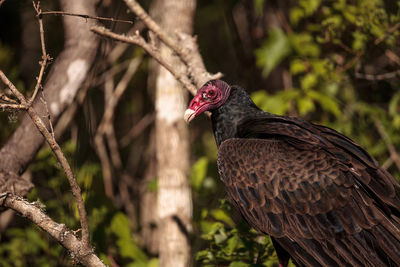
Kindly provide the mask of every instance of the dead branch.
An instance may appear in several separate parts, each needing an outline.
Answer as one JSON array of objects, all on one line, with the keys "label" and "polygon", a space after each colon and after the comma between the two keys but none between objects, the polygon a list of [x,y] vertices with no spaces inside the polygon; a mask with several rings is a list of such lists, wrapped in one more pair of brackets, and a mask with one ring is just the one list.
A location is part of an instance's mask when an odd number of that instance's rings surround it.
[{"label": "dead branch", "polygon": [[[52,123],[56,123],[59,117],[68,106],[73,103],[75,96],[79,93],[79,89],[86,79],[97,52],[97,48],[99,41],[96,35],[91,33],[89,29],[92,23],[84,20],[65,16],[63,21],[65,36],[65,43],[63,51],[59,54],[54,62],[43,87],[51,117]],[[37,152],[41,147],[44,140],[43,136],[35,129],[36,127],[29,116],[24,116],[20,125],[17,129],[0,150],[0,173],[23,173],[28,164],[35,156]],[[71,13],[80,12],[90,15],[95,15],[95,6],[96,0],[82,0],[78,1],[60,0],[62,9]],[[32,106],[39,116],[47,116],[47,112],[42,102],[34,99]],[[12,186],[16,194],[25,194],[24,190],[19,191],[20,184],[16,178],[13,183],[7,183],[10,187],[7,191],[11,191]],[[4,176],[8,179],[14,179],[14,176]],[[47,121],[43,122],[49,127]],[[5,104],[12,104],[11,101]]]},{"label": "dead branch", "polygon": [[41,44],[42,54],[42,61],[39,62],[40,66],[41,66],[38,78],[37,77],[37,82],[35,87],[34,92],[28,103],[31,105],[36,97],[37,94],[40,87],[41,89],[42,85],[42,81],[44,73],[44,71],[47,65],[48,61],[52,60],[52,58],[47,54],[46,49],[44,36],[44,32],[42,19],[40,5],[40,1],[38,1],[36,5],[34,1],[33,2],[33,6],[35,10],[37,15],[36,16],[38,20],[39,26]]},{"label": "dead branch", "polygon": [[0,109],[5,110],[26,110],[27,108],[27,106],[22,104],[12,104],[4,103],[0,103]]},{"label": "dead branch", "polygon": [[154,122],[155,116],[155,114],[151,113],[153,114],[148,114],[146,115],[137,122],[129,131],[125,136],[121,138],[120,143],[123,146],[127,146],[130,142],[147,128],[150,124]]},{"label": "dead branch", "polygon": [[[174,52],[187,67],[189,72],[194,75],[188,76],[193,79],[196,86],[199,87],[203,85],[207,81],[211,79],[216,79],[222,77],[221,72],[214,75],[209,74],[206,70],[197,47],[196,39],[186,34],[177,31],[176,36],[170,37],[147,13],[135,0],[125,0],[127,5],[144,23],[159,39],[174,51]],[[185,87],[193,94],[189,87],[184,84]]]},{"label": "dead branch", "polygon": [[390,60],[394,62],[398,65],[400,66],[400,57],[397,55],[392,51],[388,49],[385,52],[385,54]]},{"label": "dead branch", "polygon": [[189,78],[182,71],[178,71],[174,68],[160,55],[159,51],[156,51],[150,44],[145,41],[143,37],[141,37],[137,31],[135,35],[129,36],[124,35],[115,33],[103,27],[98,26],[94,26],[90,28],[94,32],[100,35],[114,39],[123,42],[137,45],[141,47],[157,61],[165,68],[179,81],[193,94],[195,94],[197,90],[195,86],[191,82]]},{"label": "dead branch", "polygon": [[398,22],[389,29],[388,32],[387,32],[379,38],[375,40],[375,45],[377,45],[383,41],[394,32],[399,28],[400,28],[400,22]]},{"label": "dead branch", "polygon": [[71,168],[60,147],[49,130],[47,128],[40,117],[37,113],[33,107],[29,107],[26,99],[17,89],[5,75],[0,69],[0,78],[10,89],[18,99],[21,104],[25,106],[29,115],[37,128],[43,136],[56,156],[62,167],[63,168],[71,187],[74,196],[77,202],[78,210],[80,217],[80,221],[82,229],[82,243],[86,246],[82,249],[90,249],[89,238],[89,231],[86,212],[84,205],[84,203],[79,185],[77,183]]},{"label": "dead branch", "polygon": [[79,240],[72,231],[63,224],[56,223],[48,216],[43,211],[42,203],[36,202],[31,203],[20,197],[7,192],[0,194],[0,206],[6,207],[11,209],[30,220],[54,238],[69,251],[73,258],[86,266],[106,266],[97,256],[92,249],[88,250],[82,240]]},{"label": "dead branch", "polygon": [[355,73],[355,77],[359,79],[363,79],[372,81],[376,81],[383,80],[392,79],[399,75],[400,75],[400,70],[397,70],[395,71],[382,74],[367,74],[356,72]]},{"label": "dead branch", "polygon": [[378,119],[374,119],[374,123],[376,128],[382,139],[385,143],[388,150],[390,154],[390,157],[397,167],[399,171],[400,169],[400,155],[399,155],[390,139],[382,124]]},{"label": "dead branch", "polygon": [[40,15],[56,15],[69,16],[73,16],[80,17],[86,19],[92,19],[101,21],[105,21],[118,22],[123,23],[134,24],[134,21],[116,19],[112,18],[95,16],[91,16],[86,14],[80,14],[68,12],[60,11],[43,11],[45,12],[41,12]]},{"label": "dead branch", "polygon": [[2,100],[9,103],[15,104],[19,103],[17,101],[11,98],[10,98],[4,94],[0,94],[0,100]]},{"label": "dead branch", "polygon": [[[100,159],[102,167],[106,195],[111,198],[113,197],[112,174],[111,168],[114,167],[119,170],[122,168],[122,161],[118,149],[118,144],[115,133],[113,122],[116,107],[120,99],[127,88],[129,83],[142,61],[142,57],[137,57],[139,58],[132,59],[129,64],[126,71],[116,87],[114,88],[113,73],[111,72],[105,83],[105,109],[103,117],[99,125],[94,139],[96,144],[96,151]],[[104,137],[106,137],[107,143],[110,150],[110,158],[108,155],[105,142],[104,141]]]}]

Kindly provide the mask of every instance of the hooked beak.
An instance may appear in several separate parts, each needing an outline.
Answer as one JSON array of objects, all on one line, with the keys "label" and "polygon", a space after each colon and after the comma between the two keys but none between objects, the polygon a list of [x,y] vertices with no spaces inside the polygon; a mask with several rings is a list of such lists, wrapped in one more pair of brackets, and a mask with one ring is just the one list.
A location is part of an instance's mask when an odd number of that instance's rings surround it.
[{"label": "hooked beak", "polygon": [[184,120],[185,120],[188,125],[192,119],[193,120],[195,118],[194,114],[195,116],[195,111],[189,108],[187,109],[186,110],[184,114]]}]

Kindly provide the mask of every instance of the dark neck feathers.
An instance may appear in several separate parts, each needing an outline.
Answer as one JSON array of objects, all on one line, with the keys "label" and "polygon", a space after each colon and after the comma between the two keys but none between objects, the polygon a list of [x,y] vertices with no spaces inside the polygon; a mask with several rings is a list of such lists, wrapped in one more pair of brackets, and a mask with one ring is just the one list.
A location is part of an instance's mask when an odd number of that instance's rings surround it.
[{"label": "dark neck feathers", "polygon": [[218,146],[224,141],[230,138],[240,137],[237,134],[238,127],[245,121],[249,118],[261,112],[264,113],[254,103],[244,89],[237,86],[232,86],[229,97],[223,105],[216,109],[211,111],[212,113],[211,119],[215,138]]}]

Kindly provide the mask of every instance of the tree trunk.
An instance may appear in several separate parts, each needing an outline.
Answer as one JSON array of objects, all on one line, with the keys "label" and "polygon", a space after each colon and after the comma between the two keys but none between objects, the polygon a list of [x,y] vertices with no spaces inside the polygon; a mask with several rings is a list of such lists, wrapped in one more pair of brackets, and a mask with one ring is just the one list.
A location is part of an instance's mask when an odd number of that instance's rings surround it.
[{"label": "tree trunk", "polygon": [[[181,267],[189,265],[190,257],[190,244],[188,234],[191,230],[192,207],[190,186],[187,178],[189,169],[189,156],[188,129],[183,119],[183,115],[187,103],[187,93],[169,72],[161,67],[156,82],[156,138],[158,166],[157,170],[158,178],[158,193],[157,206],[159,218],[160,241],[159,239],[160,267],[167,266]],[[178,0],[162,0],[160,6],[162,11],[160,25],[163,29],[167,29],[169,34],[174,34],[178,31],[192,35],[194,13],[196,6],[195,0],[182,1]],[[175,66],[180,66],[175,57],[168,48],[162,45],[159,50]]]},{"label": "tree trunk", "polygon": [[[39,98],[43,97],[46,101],[53,124],[55,124],[65,108],[72,103],[82,84],[85,80],[91,66],[95,59],[99,42],[98,37],[88,30],[95,22],[76,17],[67,16],[63,17],[65,39],[64,48],[55,61],[51,65],[43,87],[43,95],[39,94],[32,106],[40,116],[47,117],[46,107]],[[23,180],[19,176],[26,168],[37,152],[43,144],[44,138],[36,128],[27,114],[25,115],[20,125],[17,129],[0,150],[0,192],[9,191],[21,196],[26,194],[32,186],[31,183]],[[66,12],[85,14],[94,16],[96,0],[82,0],[78,1],[60,0],[62,10]]]}]

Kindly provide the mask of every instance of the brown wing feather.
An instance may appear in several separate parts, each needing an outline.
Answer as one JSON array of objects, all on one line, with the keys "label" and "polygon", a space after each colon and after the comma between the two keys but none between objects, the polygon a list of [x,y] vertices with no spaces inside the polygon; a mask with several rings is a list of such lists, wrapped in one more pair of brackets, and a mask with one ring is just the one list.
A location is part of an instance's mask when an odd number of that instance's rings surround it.
[{"label": "brown wing feather", "polygon": [[[228,139],[220,145],[218,155],[219,172],[230,197],[252,227],[274,237],[278,241],[293,242],[297,245],[280,244],[284,247],[291,247],[305,251],[322,265],[330,265],[334,263],[341,266],[350,263],[356,266],[367,266],[379,263],[400,264],[400,223],[391,219],[394,210],[385,210],[381,204],[389,203],[396,208],[398,196],[389,175],[376,167],[372,168],[359,159],[350,157],[347,153],[337,148],[338,153],[343,153],[343,159],[337,157],[325,148],[336,149],[327,139],[326,144],[318,146],[318,141],[308,143],[300,141],[302,145],[300,148],[292,143],[280,140],[260,139]],[[303,262],[300,256],[291,253],[297,262]],[[354,252],[365,256],[354,258]],[[306,140],[319,140],[311,135]],[[376,185],[378,189],[371,188],[368,182]],[[332,252],[329,247],[338,249]]]}]

